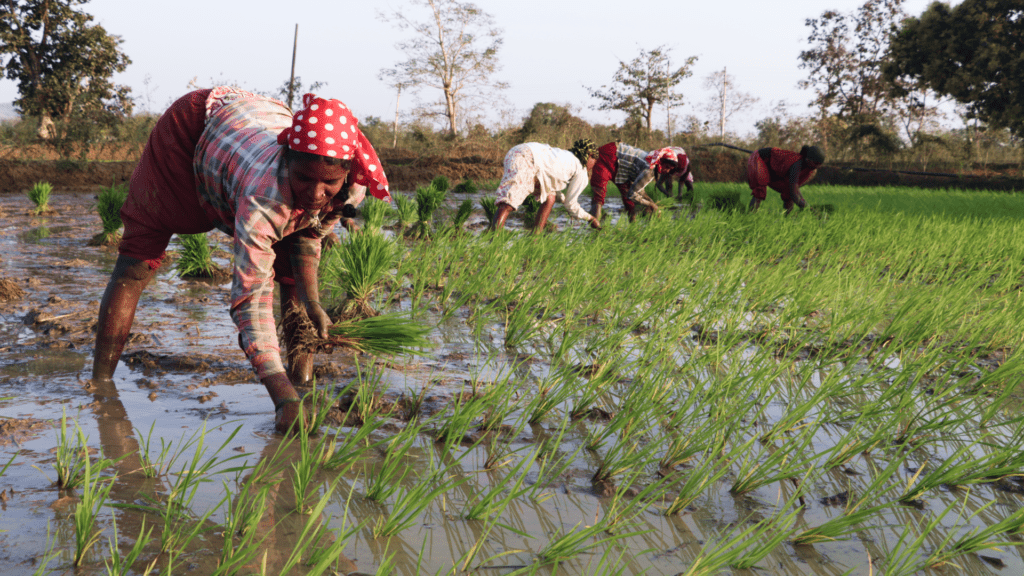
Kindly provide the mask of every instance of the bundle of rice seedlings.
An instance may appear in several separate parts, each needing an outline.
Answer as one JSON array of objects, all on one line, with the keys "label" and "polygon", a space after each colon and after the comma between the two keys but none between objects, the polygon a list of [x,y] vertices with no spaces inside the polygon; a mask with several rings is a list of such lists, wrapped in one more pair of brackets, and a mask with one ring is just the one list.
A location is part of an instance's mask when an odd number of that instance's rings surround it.
[{"label": "bundle of rice seedlings", "polygon": [[356,316],[374,316],[378,314],[369,304],[375,290],[387,274],[395,265],[398,255],[398,250],[395,242],[379,234],[351,234],[322,258],[320,271],[321,285],[328,289],[335,298],[346,297],[345,301],[336,313],[345,318]]},{"label": "bundle of rice seedlings", "polygon": [[473,207],[473,203],[471,199],[467,198],[461,203],[453,217],[452,227],[459,230],[466,222],[471,214]]},{"label": "bundle of rice seedlings", "polygon": [[479,190],[473,180],[467,178],[461,182],[453,188],[453,193],[462,194],[473,194]]},{"label": "bundle of rice seedlings", "polygon": [[416,192],[417,216],[417,222],[410,231],[408,235],[414,238],[428,238],[432,232],[431,225],[434,213],[440,206],[443,202],[447,194],[447,189],[436,188],[433,184],[431,186],[418,188]]},{"label": "bundle of rice seedlings", "polygon": [[393,313],[376,316],[339,321],[329,328],[330,336],[326,339],[320,339],[312,329],[312,324],[303,316],[308,329],[298,329],[297,345],[310,352],[332,352],[338,348],[354,352],[379,355],[384,354],[396,355],[409,354],[433,346],[427,337],[431,329],[429,326],[415,321],[403,314]]},{"label": "bundle of rice seedlings", "polygon": [[212,261],[212,251],[206,233],[200,233],[196,234],[179,234],[179,242],[181,249],[176,265],[179,275],[183,277],[208,278],[221,277],[227,273]]},{"label": "bundle of rice seedlings", "polygon": [[37,215],[43,214],[51,211],[48,202],[50,196],[53,188],[51,184],[47,182],[40,181],[35,183],[31,189],[27,193],[28,198],[35,204],[35,208],[31,212]]},{"label": "bundle of rice seedlings", "polygon": [[450,189],[450,182],[448,178],[442,175],[437,175],[431,182],[430,187],[436,190],[446,192]]},{"label": "bundle of rice seedlings", "polygon": [[480,199],[479,203],[489,224],[493,224],[497,211],[496,202],[496,198],[489,196],[485,196]]},{"label": "bundle of rice seedlings", "polygon": [[368,231],[379,232],[388,216],[392,213],[392,209],[387,202],[371,197],[367,197],[364,201],[361,208],[365,229]]},{"label": "bundle of rice seedlings", "polygon": [[128,195],[128,184],[121,184],[102,189],[97,197],[96,209],[101,219],[103,231],[94,236],[89,242],[89,246],[105,246],[116,245],[120,239],[120,229],[122,225],[120,211]]},{"label": "bundle of rice seedlings", "polygon": [[828,203],[822,204],[813,204],[808,206],[808,211],[822,219],[826,219],[831,215],[836,212],[836,208],[834,204]]},{"label": "bundle of rice seedlings", "polygon": [[416,215],[417,211],[415,202],[405,195],[395,193],[393,197],[397,219],[397,224],[399,231],[405,230],[413,224],[416,220]]}]

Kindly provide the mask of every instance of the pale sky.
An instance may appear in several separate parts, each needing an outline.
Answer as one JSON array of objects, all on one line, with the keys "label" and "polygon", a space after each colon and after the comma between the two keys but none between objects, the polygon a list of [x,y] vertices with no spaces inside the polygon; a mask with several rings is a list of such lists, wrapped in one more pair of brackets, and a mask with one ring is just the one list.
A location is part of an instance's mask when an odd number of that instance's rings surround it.
[{"label": "pale sky", "polygon": [[[609,84],[620,60],[630,61],[643,50],[665,45],[680,62],[690,56],[698,56],[692,76],[678,85],[687,102],[673,113],[705,116],[700,107],[712,94],[702,86],[706,75],[726,68],[735,81],[735,89],[761,98],[751,112],[730,122],[729,130],[741,134],[753,133],[755,121],[768,116],[775,105],[784,100],[793,115],[807,114],[811,93],[796,86],[807,72],[799,68],[799,53],[808,47],[806,20],[832,8],[849,14],[863,4],[863,0],[792,0],[788,2],[693,2],[654,0],[639,2],[536,0],[481,0],[476,4],[491,14],[503,33],[504,43],[499,56],[503,68],[494,77],[511,84],[504,96],[518,119],[540,101],[573,106],[588,122],[621,123],[624,114],[591,110],[596,103],[585,89]],[[133,62],[115,81],[132,87],[138,110],[160,111],[186,91],[193,76],[205,87],[218,81],[239,83],[244,88],[273,91],[287,80],[290,71],[294,26],[299,25],[296,73],[307,83],[316,80],[328,84],[317,93],[345,101],[361,119],[372,114],[390,122],[395,112],[395,93],[377,78],[379,71],[404,59],[393,44],[409,35],[376,15],[404,8],[410,17],[427,12],[399,0],[364,2],[341,1],[189,0],[93,0],[81,6],[111,33],[123,37],[122,49]],[[16,83],[0,78],[0,102],[9,102],[17,96]],[[932,0],[905,0],[904,8],[909,15],[919,16]],[[665,109],[655,109],[655,124],[665,125]],[[400,103],[407,112],[415,101],[405,93]],[[419,98],[433,100],[437,93],[424,88]]]}]

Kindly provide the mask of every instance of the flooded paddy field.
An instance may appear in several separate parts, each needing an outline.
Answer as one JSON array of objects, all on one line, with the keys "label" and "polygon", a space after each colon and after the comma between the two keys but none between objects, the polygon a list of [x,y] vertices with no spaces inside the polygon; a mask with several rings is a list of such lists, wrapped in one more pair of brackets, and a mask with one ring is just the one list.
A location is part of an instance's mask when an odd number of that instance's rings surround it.
[{"label": "flooded paddy field", "polygon": [[[56,191],[52,215],[34,216],[24,195],[0,198],[0,574],[641,574],[1007,574],[1024,572],[1020,547],[1024,518],[1021,333],[1024,277],[1024,201],[1011,195],[901,189],[807,188],[808,201],[832,204],[833,210],[783,216],[771,197],[757,215],[707,209],[713,194],[737,192],[739,186],[698,185],[699,199],[629,225],[614,209],[602,232],[591,232],[556,210],[557,233],[536,236],[519,229],[485,235],[479,208],[459,232],[442,225],[464,198],[451,194],[431,238],[411,242],[389,224],[380,237],[395,244],[397,257],[370,300],[375,310],[403,312],[431,328],[431,347],[412,357],[375,357],[341,352],[317,355],[317,393],[328,395],[318,436],[290,439],[274,433],[272,405],[240,349],[227,311],[230,285],[179,278],[170,261],[143,294],[128,345],[112,386],[89,382],[95,319],[116,252],[86,244],[101,229],[93,195]],[[212,232],[217,263],[229,265],[228,238]],[[324,277],[324,301],[341,301],[333,278]]]}]

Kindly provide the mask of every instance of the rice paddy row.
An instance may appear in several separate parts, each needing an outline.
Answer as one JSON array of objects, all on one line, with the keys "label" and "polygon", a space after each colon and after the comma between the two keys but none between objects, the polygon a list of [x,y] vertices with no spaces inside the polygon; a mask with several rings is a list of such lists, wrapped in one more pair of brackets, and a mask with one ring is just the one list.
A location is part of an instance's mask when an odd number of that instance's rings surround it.
[{"label": "rice paddy row", "polygon": [[[758,214],[684,208],[630,225],[621,220],[598,233],[573,227],[556,234],[466,234],[440,228],[417,243],[371,233],[348,239],[324,255],[323,284],[340,304],[352,298],[375,310],[401,310],[425,325],[451,327],[474,342],[480,372],[438,412],[421,409],[423,382],[412,382],[400,422],[380,410],[385,366],[372,364],[344,389],[328,390],[330,406],[345,396],[348,426],[271,446],[255,465],[224,454],[198,434],[189,449],[156,447],[139,432],[149,469],[168,486],[148,505],[127,507],[146,516],[147,543],[130,552],[94,546],[98,533],[86,517],[74,528],[77,539],[56,564],[172,567],[205,558],[218,574],[334,571],[348,548],[371,549],[377,571],[451,573],[498,567],[505,573],[561,572],[583,574],[660,573],[708,574],[760,566],[765,573],[794,574],[793,557],[817,549],[828,572],[908,574],[947,564],[986,570],[986,561],[1024,566],[1014,547],[1024,524],[1020,478],[1024,465],[1021,399],[1024,266],[1023,199],[1017,195],[837,187],[808,189],[809,200],[835,206],[829,214],[806,212],[785,217],[768,202]],[[61,466],[84,473],[81,509],[102,510],[104,484],[116,482],[108,462],[80,463]],[[275,560],[265,552],[284,531],[253,528],[287,525],[298,535]],[[83,454],[86,438],[62,432],[66,459]],[[695,200],[742,192],[736,185],[704,185]],[[430,527],[443,527],[449,538],[434,543]],[[113,531],[99,512],[91,523]]]}]

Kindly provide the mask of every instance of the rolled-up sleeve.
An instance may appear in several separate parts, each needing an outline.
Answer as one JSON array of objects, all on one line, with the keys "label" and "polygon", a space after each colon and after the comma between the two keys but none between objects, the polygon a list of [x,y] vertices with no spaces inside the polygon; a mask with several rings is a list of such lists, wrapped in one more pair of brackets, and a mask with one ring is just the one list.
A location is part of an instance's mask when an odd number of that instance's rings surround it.
[{"label": "rolled-up sleeve", "polygon": [[583,209],[579,202],[579,197],[588,184],[588,176],[586,170],[581,168],[569,181],[568,185],[564,194],[563,204],[572,217],[583,220],[590,220],[590,214]]}]

